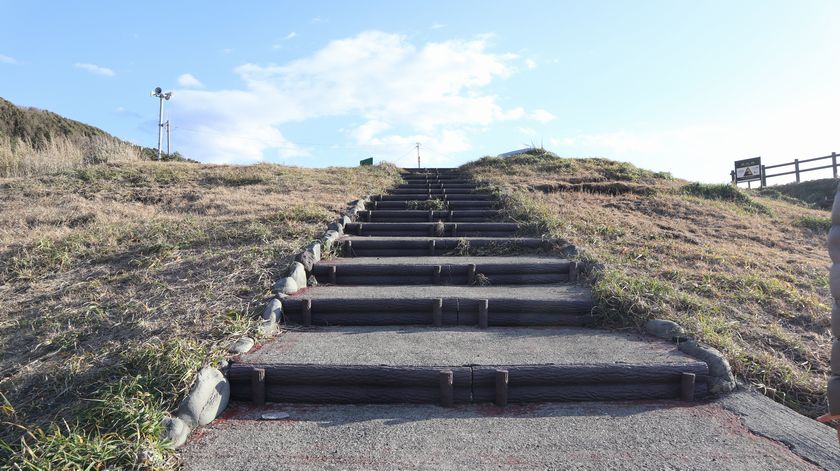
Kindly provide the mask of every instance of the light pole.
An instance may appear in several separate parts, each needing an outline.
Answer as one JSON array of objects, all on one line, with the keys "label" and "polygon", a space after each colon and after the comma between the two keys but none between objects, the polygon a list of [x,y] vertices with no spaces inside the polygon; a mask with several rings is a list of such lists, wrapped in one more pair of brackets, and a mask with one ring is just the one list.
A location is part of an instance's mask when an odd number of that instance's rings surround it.
[{"label": "light pole", "polygon": [[162,146],[163,128],[165,125],[168,126],[168,122],[164,125],[163,118],[163,101],[166,100],[168,101],[172,96],[174,92],[163,92],[161,87],[156,87],[152,93],[151,91],[151,96],[158,97],[160,101],[159,112],[159,125],[158,148],[158,155],[157,160],[161,161]]}]

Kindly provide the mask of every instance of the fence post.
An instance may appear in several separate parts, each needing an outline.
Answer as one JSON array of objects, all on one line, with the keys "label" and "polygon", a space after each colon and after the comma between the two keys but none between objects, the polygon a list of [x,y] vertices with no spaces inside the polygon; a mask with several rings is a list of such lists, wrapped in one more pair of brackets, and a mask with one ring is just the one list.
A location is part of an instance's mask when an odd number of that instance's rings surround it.
[{"label": "fence post", "polygon": [[765,187],[767,185],[766,180],[766,167],[765,165],[761,165],[760,169],[761,183],[761,187]]},{"label": "fence post", "polygon": [[836,152],[832,152],[832,160],[833,178],[836,179],[838,178],[837,161],[837,156]]},{"label": "fence post", "polygon": [[737,185],[736,180],[736,173],[733,169],[730,173],[731,178],[731,182],[733,185]]},{"label": "fence post", "polygon": [[800,177],[799,160],[797,159],[794,160],[795,170],[796,182],[799,183],[800,181]]}]

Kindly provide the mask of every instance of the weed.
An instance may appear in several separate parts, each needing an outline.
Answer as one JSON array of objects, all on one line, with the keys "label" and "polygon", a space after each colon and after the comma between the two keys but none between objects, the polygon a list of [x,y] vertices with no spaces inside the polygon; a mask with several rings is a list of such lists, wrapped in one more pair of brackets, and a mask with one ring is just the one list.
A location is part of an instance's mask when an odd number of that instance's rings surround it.
[{"label": "weed", "polygon": [[684,194],[710,200],[716,200],[733,203],[738,206],[750,212],[766,214],[771,214],[768,207],[756,201],[739,188],[734,185],[728,184],[715,184],[689,183],[679,189]]},{"label": "weed", "polygon": [[491,285],[490,279],[486,275],[477,272],[473,280],[472,281],[471,285],[476,286],[485,287]]},{"label": "weed", "polygon": [[827,233],[831,227],[831,219],[828,217],[809,215],[801,215],[795,222],[796,225],[819,233]]},{"label": "weed", "polygon": [[406,209],[413,210],[429,210],[440,211],[446,209],[446,202],[442,199],[434,198],[436,199],[422,200],[411,200],[406,202]]}]

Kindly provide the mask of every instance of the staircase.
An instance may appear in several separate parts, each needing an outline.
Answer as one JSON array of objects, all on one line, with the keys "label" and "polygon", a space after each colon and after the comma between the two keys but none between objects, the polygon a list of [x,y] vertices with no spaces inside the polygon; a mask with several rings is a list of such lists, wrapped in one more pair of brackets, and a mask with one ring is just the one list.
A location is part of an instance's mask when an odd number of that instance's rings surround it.
[{"label": "staircase", "polygon": [[677,352],[673,345],[627,334],[591,329],[592,293],[579,278],[579,263],[555,256],[554,241],[522,236],[519,225],[506,220],[494,197],[454,169],[405,170],[403,185],[373,199],[355,222],[346,224],[339,245],[343,256],[317,263],[311,271],[319,283],[282,301],[287,331],[278,339],[233,362],[228,373],[233,399],[256,402],[323,403],[437,403],[447,407],[458,403],[491,402],[502,407],[510,402],[661,399],[693,400],[706,395],[707,365]]}]

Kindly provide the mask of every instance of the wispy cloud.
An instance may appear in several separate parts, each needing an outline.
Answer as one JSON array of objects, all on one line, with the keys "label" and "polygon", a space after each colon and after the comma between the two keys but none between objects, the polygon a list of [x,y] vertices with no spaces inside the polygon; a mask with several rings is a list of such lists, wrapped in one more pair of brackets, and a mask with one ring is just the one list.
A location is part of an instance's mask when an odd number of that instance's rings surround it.
[{"label": "wispy cloud", "polygon": [[531,113],[530,118],[535,121],[537,121],[542,123],[546,123],[555,120],[556,116],[548,111],[543,109],[537,109]]},{"label": "wispy cloud", "polygon": [[430,28],[433,29],[441,29],[446,27],[448,25],[441,23],[433,23]]},{"label": "wispy cloud", "polygon": [[96,75],[111,77],[115,76],[116,74],[112,69],[94,64],[90,63],[75,63],[74,66],[79,69],[85,70],[92,73]]},{"label": "wispy cloud", "polygon": [[315,24],[325,23],[329,22],[329,19],[324,18],[320,17],[315,17],[310,20],[310,23]]},{"label": "wispy cloud", "polygon": [[179,76],[177,80],[178,84],[185,87],[194,88],[203,88],[204,84],[190,73],[186,73]]},{"label": "wispy cloud", "polygon": [[1,54],[0,55],[0,63],[11,64],[16,64],[17,60],[13,57],[7,55]]},{"label": "wispy cloud", "polygon": [[293,31],[289,33],[285,36],[279,40],[280,41],[272,45],[272,48],[276,49],[280,49],[283,47],[283,43],[297,37],[297,33]]},{"label": "wispy cloud", "polygon": [[521,107],[503,108],[496,96],[485,91],[492,82],[510,76],[515,69],[512,64],[519,57],[515,54],[490,52],[487,36],[466,40],[453,40],[415,45],[405,36],[376,31],[368,31],[352,37],[333,41],[311,55],[282,65],[244,64],[234,70],[244,83],[244,88],[213,91],[185,90],[172,105],[188,125],[205,133],[184,143],[192,147],[189,153],[203,160],[220,162],[261,160],[265,158],[305,155],[307,151],[286,140],[277,127],[285,123],[337,116],[350,116],[360,123],[343,131],[358,146],[364,146],[380,154],[401,155],[417,141],[423,142],[426,149],[437,149],[441,155],[471,149],[470,136],[494,123],[528,118],[530,114]]},{"label": "wispy cloud", "polygon": [[537,66],[537,64],[535,60],[529,58],[525,60],[526,67],[529,69],[535,69]]}]

